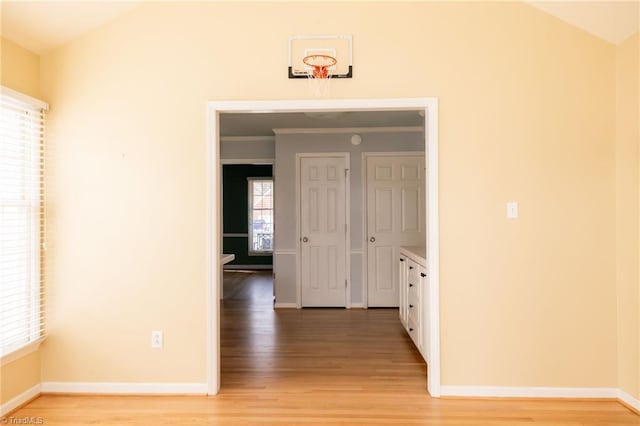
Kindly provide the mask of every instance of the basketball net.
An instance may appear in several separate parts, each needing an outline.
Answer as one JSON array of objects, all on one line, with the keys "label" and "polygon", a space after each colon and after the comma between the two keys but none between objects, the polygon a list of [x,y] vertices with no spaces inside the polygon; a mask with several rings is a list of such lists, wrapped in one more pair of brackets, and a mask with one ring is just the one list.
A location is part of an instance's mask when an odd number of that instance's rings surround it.
[{"label": "basketball net", "polygon": [[330,81],[333,74],[333,68],[337,62],[337,60],[330,56],[317,54],[305,57],[303,61],[309,68],[307,75],[310,88],[315,97],[322,98],[326,98],[330,96]]}]

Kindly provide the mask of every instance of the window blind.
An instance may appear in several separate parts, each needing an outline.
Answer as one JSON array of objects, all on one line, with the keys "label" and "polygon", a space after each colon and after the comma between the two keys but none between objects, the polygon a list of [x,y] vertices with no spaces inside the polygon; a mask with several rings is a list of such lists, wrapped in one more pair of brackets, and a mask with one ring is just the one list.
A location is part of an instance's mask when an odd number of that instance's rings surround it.
[{"label": "window blind", "polygon": [[44,217],[44,133],[46,105],[40,101],[2,87],[0,94],[0,357],[5,355],[43,337],[45,330],[45,297],[43,281]]}]

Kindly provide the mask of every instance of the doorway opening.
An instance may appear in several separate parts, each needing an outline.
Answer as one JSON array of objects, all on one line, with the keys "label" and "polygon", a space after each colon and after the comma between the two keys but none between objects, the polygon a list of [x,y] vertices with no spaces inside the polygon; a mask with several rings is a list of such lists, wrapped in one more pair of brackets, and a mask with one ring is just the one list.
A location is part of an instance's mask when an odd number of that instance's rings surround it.
[{"label": "doorway opening", "polygon": [[[207,267],[207,350],[208,394],[216,394],[220,386],[220,311],[216,296],[221,288],[221,268],[218,260],[222,252],[220,197],[221,170],[220,165],[220,114],[232,116],[236,114],[264,114],[300,112],[310,115],[323,116],[331,116],[337,113],[365,111],[370,112],[385,111],[389,112],[420,111],[424,118],[425,161],[427,170],[425,174],[427,194],[425,247],[427,247],[426,261],[428,270],[428,280],[429,304],[424,306],[424,315],[428,315],[429,362],[428,389],[430,394],[435,397],[440,395],[439,297],[438,260],[438,197],[437,168],[438,164],[437,133],[437,98],[419,98],[413,99],[326,100],[308,101],[259,101],[209,102],[209,134],[207,142],[208,156],[207,196],[208,194],[207,237],[208,262]],[[276,261],[276,278],[279,274],[278,266]]]}]

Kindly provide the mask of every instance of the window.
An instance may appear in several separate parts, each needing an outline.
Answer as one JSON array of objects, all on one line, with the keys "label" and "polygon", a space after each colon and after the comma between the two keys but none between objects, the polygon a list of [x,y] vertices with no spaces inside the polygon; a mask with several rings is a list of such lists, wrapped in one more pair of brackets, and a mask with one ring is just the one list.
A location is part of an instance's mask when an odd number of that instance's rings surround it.
[{"label": "window", "polygon": [[261,178],[248,178],[249,190],[249,255],[271,254],[273,250],[273,180]]},{"label": "window", "polygon": [[34,99],[2,87],[0,94],[0,357],[5,355],[41,338],[44,332],[42,255],[44,224],[44,190],[43,179],[44,149],[43,145],[45,104]]}]

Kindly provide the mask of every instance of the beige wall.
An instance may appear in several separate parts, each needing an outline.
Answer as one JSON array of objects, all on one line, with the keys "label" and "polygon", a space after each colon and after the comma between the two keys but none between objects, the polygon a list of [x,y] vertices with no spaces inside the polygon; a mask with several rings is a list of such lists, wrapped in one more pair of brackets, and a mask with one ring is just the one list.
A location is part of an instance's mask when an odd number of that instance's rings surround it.
[{"label": "beige wall", "polygon": [[639,47],[640,37],[637,33],[616,48],[616,242],[617,262],[616,275],[618,304],[618,377],[620,389],[640,399],[640,306],[639,251],[639,180],[639,158],[640,130],[638,96],[640,88]]},{"label": "beige wall", "polygon": [[[44,381],[205,382],[205,175],[206,100],[309,98],[306,82],[286,79],[288,35],[352,33],[354,40],[354,79],[333,81],[332,95],[338,98],[439,96],[440,104],[442,382],[447,385],[616,387],[615,138],[615,50],[612,46],[521,3],[325,3],[319,4],[146,3],[112,23],[42,57],[42,93],[50,103],[49,138],[51,317],[50,337],[43,346],[43,377]],[[149,349],[149,335],[151,329],[165,330],[164,350]],[[511,199],[520,202],[520,220],[505,220],[505,203]]]},{"label": "beige wall", "polygon": [[[0,38],[0,84],[34,97],[40,98],[39,88],[40,66],[39,57],[35,54],[22,48],[9,40]],[[0,367],[0,404],[3,404],[16,396],[40,383],[40,354],[38,350],[21,359]]]},{"label": "beige wall", "polygon": [[23,48],[10,40],[6,39],[0,37],[0,50],[1,54],[0,71],[1,84],[5,86],[33,97],[39,98],[40,94],[40,57],[34,53]]},{"label": "beige wall", "polygon": [[40,352],[36,351],[6,365],[1,367],[0,400],[0,404],[4,404],[13,398],[32,388],[41,382],[41,359]]}]

